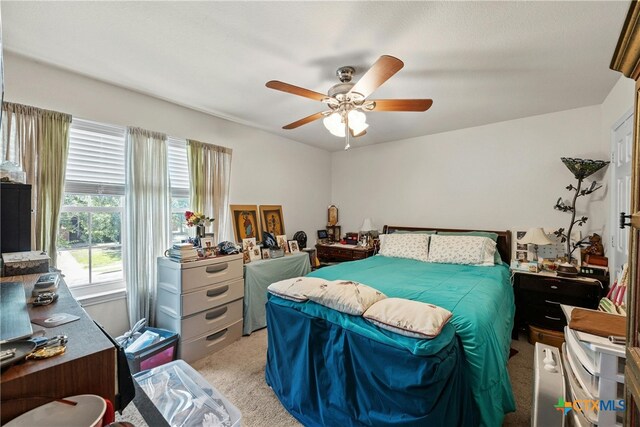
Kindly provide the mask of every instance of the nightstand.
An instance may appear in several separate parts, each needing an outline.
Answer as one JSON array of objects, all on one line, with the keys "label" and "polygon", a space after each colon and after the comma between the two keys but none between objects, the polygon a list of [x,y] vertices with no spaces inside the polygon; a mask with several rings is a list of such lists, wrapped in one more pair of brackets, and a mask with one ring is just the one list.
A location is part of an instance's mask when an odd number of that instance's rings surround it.
[{"label": "nightstand", "polygon": [[359,247],[354,245],[332,244],[334,245],[316,244],[317,256],[321,263],[351,261],[364,259],[373,255],[374,253],[374,248]]},{"label": "nightstand", "polygon": [[520,330],[530,326],[555,331],[562,331],[567,322],[559,304],[596,309],[603,294],[602,284],[598,280],[582,277],[568,278],[557,276],[553,273],[531,273],[514,271],[514,289],[516,309],[515,320],[515,329]]}]

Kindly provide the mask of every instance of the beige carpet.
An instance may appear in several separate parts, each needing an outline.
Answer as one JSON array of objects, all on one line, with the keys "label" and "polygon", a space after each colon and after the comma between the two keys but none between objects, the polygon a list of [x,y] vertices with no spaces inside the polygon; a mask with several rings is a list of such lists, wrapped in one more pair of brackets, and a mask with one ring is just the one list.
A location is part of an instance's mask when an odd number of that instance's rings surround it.
[{"label": "beige carpet", "polygon": [[[211,384],[240,410],[242,414],[243,425],[247,427],[284,427],[300,425],[281,405],[264,380],[264,372],[267,341],[267,329],[262,329],[236,342],[222,350],[192,364],[202,375]],[[530,422],[531,389],[533,358],[533,348],[522,335],[519,341],[513,341],[512,347],[520,352],[510,359],[508,367],[516,399],[517,411],[506,416],[504,426],[527,426]],[[118,421],[129,421],[137,427],[147,427],[134,405],[130,404],[121,416],[116,417]]]}]

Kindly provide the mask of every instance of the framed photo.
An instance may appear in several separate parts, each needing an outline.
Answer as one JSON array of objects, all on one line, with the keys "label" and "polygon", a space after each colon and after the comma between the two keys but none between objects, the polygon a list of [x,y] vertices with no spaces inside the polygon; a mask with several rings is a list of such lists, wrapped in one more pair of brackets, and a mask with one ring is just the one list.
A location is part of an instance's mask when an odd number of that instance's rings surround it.
[{"label": "framed photo", "polygon": [[277,242],[279,247],[284,250],[285,253],[289,253],[289,249],[287,241],[287,236],[285,235],[278,235],[276,236],[276,240]]},{"label": "framed photo", "polygon": [[203,252],[205,257],[210,257],[215,255],[215,248],[214,241],[212,236],[207,236],[200,238],[200,241]]},{"label": "framed photo", "polygon": [[261,250],[259,246],[256,246],[251,249],[248,249],[249,253],[249,256],[251,261],[260,260],[261,258]]},{"label": "framed photo", "polygon": [[329,237],[328,233],[326,229],[322,230],[317,230],[317,238],[320,239],[326,239]]},{"label": "framed photo", "polygon": [[289,240],[288,242],[290,253],[295,253],[300,252],[299,245],[297,241],[295,240]]},{"label": "framed photo", "polygon": [[245,249],[252,250],[256,247],[257,243],[256,242],[256,238],[244,238],[246,239],[242,239],[242,249],[245,250]]},{"label": "framed photo", "polygon": [[259,238],[261,235],[257,205],[230,205],[234,234],[236,242],[240,242],[244,239],[249,238]]},{"label": "framed photo", "polygon": [[328,208],[328,220],[327,224],[328,226],[332,226],[337,225],[338,221],[338,208],[334,205],[330,205]]},{"label": "framed photo", "polygon": [[285,234],[285,230],[282,209],[281,205],[260,205],[260,214],[263,227],[264,230],[276,236]]},{"label": "framed photo", "polygon": [[261,250],[262,254],[262,259],[270,259],[270,249],[268,248],[264,248]]}]

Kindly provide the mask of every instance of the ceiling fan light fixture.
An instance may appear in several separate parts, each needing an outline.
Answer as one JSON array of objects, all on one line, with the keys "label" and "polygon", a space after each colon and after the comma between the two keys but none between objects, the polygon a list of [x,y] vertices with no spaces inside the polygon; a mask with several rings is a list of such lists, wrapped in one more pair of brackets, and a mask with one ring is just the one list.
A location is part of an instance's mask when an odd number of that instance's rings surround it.
[{"label": "ceiling fan light fixture", "polygon": [[348,116],[349,125],[355,132],[354,125],[358,125],[363,124],[366,122],[366,115],[362,112],[358,110],[354,109],[353,109],[349,111]]}]

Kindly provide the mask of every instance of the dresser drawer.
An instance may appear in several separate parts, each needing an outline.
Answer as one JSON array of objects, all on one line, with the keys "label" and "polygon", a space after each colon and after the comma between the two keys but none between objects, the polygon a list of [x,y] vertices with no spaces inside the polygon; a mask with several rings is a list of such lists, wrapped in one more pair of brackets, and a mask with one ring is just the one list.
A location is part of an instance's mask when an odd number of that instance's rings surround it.
[{"label": "dresser drawer", "polygon": [[167,290],[176,294],[180,294],[226,281],[236,280],[243,277],[243,265],[241,255],[231,255],[229,256],[219,257],[187,263],[178,263],[165,258],[159,258],[158,263],[158,288]]},{"label": "dresser drawer", "polygon": [[230,282],[220,283],[185,294],[181,296],[182,304],[181,316],[186,316],[224,304],[242,298],[244,294],[244,279],[240,279]]},{"label": "dresser drawer", "polygon": [[204,334],[208,332],[219,330],[243,318],[243,300],[239,299],[230,303],[194,314],[183,318],[175,317],[161,309],[158,310],[158,314],[156,321],[158,327],[174,331],[180,331],[180,340],[184,341]]},{"label": "dresser drawer", "polygon": [[244,296],[244,279],[238,279],[234,281],[216,284],[187,293],[181,295],[177,295],[164,289],[159,289],[157,297],[157,310],[176,318],[185,317],[206,310],[240,299]]},{"label": "dresser drawer", "polygon": [[523,304],[538,304],[542,305],[549,304],[558,306],[562,304],[570,305],[588,308],[593,308],[597,307],[599,299],[596,295],[577,296],[567,295],[561,293],[543,292],[528,290],[522,290],[519,298]]},{"label": "dresser drawer", "polygon": [[182,341],[179,346],[180,357],[188,362],[193,362],[225,347],[231,343],[241,338],[242,332],[242,319],[231,325],[215,332],[205,334],[193,339],[186,341]]},{"label": "dresser drawer", "polygon": [[524,316],[526,317],[528,324],[557,331],[561,331],[567,323],[566,319],[561,309],[558,305],[550,304],[542,304],[527,303],[523,308]]},{"label": "dresser drawer", "polygon": [[601,290],[598,284],[567,279],[562,279],[551,277],[537,276],[522,274],[519,278],[519,286],[522,291],[533,291],[545,293],[550,296],[555,295],[563,295],[589,299],[594,298],[599,298]]}]

